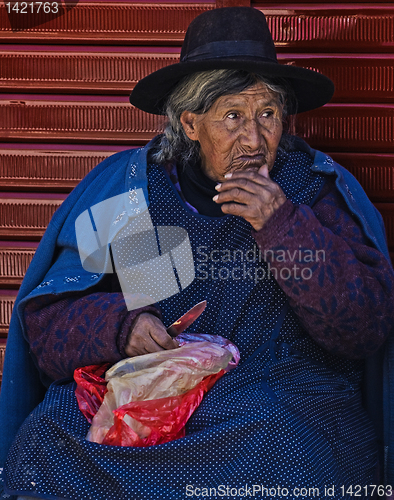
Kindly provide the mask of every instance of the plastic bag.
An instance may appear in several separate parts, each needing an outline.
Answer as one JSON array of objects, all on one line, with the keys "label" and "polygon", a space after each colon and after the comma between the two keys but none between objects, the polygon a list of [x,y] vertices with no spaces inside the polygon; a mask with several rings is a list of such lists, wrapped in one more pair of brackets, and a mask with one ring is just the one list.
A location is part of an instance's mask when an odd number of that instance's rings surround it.
[{"label": "plastic bag", "polygon": [[92,365],[85,367],[76,369],[74,372],[74,379],[77,383],[77,387],[75,392],[78,404],[80,409],[88,421],[90,423],[100,407],[104,399],[104,396],[107,391],[107,382],[101,377],[111,365],[107,362],[106,364],[96,365]]},{"label": "plastic bag", "polygon": [[[125,359],[116,364],[106,372],[107,389],[102,404],[93,418],[87,439],[98,443],[115,445],[144,447],[163,443],[184,436],[184,427],[191,414],[200,403],[203,396],[225,372],[237,365],[239,358],[239,351],[231,342],[221,337],[202,334],[182,334],[176,338],[181,344],[180,348]],[[104,395],[102,389],[102,378],[99,392],[95,388],[93,398],[85,385],[77,387],[77,396],[80,407],[87,418],[97,410],[98,392]],[[97,366],[78,370],[77,378],[82,376],[85,369],[89,379],[93,380],[96,375]],[[87,393],[87,398],[83,398],[83,393]],[[81,398],[85,400],[81,408]],[[90,403],[93,399],[94,403],[94,408]]]},{"label": "plastic bag", "polygon": [[94,433],[95,419],[87,437],[88,440],[95,441],[94,434],[102,439],[101,444],[125,446],[145,447],[165,443],[185,436],[185,424],[195,409],[200,403],[204,395],[224,373],[224,370],[206,377],[192,389],[180,395],[171,397],[149,400],[135,401],[113,410],[113,424],[103,438],[102,428],[98,427],[98,433]]}]

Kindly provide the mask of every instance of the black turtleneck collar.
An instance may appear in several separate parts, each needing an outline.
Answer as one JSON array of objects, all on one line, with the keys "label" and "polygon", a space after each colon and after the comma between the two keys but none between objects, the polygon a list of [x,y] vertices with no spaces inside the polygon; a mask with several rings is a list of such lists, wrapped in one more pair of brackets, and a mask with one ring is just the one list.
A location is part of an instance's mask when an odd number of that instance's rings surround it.
[{"label": "black turtleneck collar", "polygon": [[214,189],[218,182],[211,179],[204,174],[199,164],[192,166],[189,164],[184,168],[178,166],[178,175],[182,193],[188,203],[190,203],[201,214],[209,216],[218,217],[226,215],[221,210],[220,205],[219,205],[211,199],[219,192]]}]

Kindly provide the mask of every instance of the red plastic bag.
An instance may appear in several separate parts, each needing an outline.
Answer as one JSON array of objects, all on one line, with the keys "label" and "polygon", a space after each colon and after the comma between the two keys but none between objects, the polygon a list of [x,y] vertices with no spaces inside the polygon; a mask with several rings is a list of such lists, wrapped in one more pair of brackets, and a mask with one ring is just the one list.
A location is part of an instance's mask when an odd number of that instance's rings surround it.
[{"label": "red plastic bag", "polygon": [[92,365],[76,369],[74,372],[74,379],[77,383],[77,387],[75,392],[78,404],[81,411],[90,424],[94,416],[97,412],[103,402],[104,396],[107,391],[107,382],[102,377],[111,365],[108,363],[98,365]]},{"label": "red plastic bag", "polygon": [[92,425],[87,436],[88,440],[107,445],[132,446],[144,447],[164,443],[185,436],[185,424],[202,399],[204,395],[225,372],[236,366],[239,360],[239,350],[230,342],[222,337],[200,334],[184,334],[178,338],[182,345],[179,349],[144,355],[120,361],[106,372],[106,381],[101,377],[109,365],[101,366],[94,365],[76,370],[75,377],[77,384],[76,393],[80,409]]},{"label": "red plastic bag", "polygon": [[[107,433],[101,444],[108,445],[146,447],[165,443],[185,436],[185,425],[191,415],[200,403],[204,395],[225,372],[221,370],[220,372],[206,377],[195,387],[182,395],[160,399],[132,402],[114,410],[114,424]],[[146,438],[142,438],[123,420],[128,415],[152,430]]]}]

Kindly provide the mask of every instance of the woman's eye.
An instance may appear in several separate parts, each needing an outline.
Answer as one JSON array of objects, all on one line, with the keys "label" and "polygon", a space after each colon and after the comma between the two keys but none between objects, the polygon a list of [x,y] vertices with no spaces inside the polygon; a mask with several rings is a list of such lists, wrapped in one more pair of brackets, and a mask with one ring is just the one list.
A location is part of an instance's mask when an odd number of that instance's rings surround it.
[{"label": "woman's eye", "polygon": [[228,114],[227,117],[227,118],[231,118],[229,119],[234,120],[238,118],[239,117],[238,113],[234,112],[232,112]]},{"label": "woman's eye", "polygon": [[262,112],[262,117],[264,118],[268,118],[272,116],[273,115],[273,111],[272,110],[269,110],[265,111],[263,114]]}]

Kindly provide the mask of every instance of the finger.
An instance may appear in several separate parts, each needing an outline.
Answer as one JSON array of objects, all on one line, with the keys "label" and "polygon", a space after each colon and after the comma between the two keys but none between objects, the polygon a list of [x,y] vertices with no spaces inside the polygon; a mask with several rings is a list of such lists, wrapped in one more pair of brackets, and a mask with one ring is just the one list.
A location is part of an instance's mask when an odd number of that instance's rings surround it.
[{"label": "finger", "polygon": [[271,191],[265,188],[259,188],[254,191],[248,191],[235,186],[234,188],[221,192],[212,199],[218,204],[234,202],[259,208],[261,210],[263,210],[265,206],[274,204],[276,199],[282,198],[282,194],[281,191]]},{"label": "finger", "polygon": [[160,346],[164,349],[173,349],[178,347],[178,342],[173,339],[167,332],[164,327],[164,329],[155,329],[150,332],[150,335],[153,340],[154,341]]},{"label": "finger", "polygon": [[238,187],[247,191],[252,192],[260,192],[257,190],[265,189],[271,192],[280,191],[281,189],[279,185],[270,179],[265,177],[261,175],[256,172],[242,176],[238,176],[225,181],[216,185],[215,188],[219,193],[226,191],[235,187]]},{"label": "finger", "polygon": [[225,182],[231,179],[233,180],[239,178],[246,178],[253,179],[256,181],[263,181],[267,179],[273,182],[270,178],[269,174],[269,170],[267,165],[262,165],[258,170],[254,169],[237,170],[229,173],[225,175]]},{"label": "finger", "polygon": [[127,347],[125,350],[126,354],[130,355],[130,352],[133,352],[135,356],[148,353],[161,351],[165,349],[155,342],[150,335],[149,331],[145,330],[141,330],[137,328],[134,328],[132,334],[128,340]]},{"label": "finger", "polygon": [[144,320],[147,320],[141,323],[141,327],[144,327],[148,331],[151,338],[157,343],[165,349],[172,349],[178,347],[178,343],[169,335],[166,328],[160,319],[155,316],[148,314]]},{"label": "finger", "polygon": [[[167,333],[166,329],[161,320],[154,316],[149,314],[139,320],[136,324],[132,332],[131,339],[135,339],[139,343],[143,342],[147,349],[151,349],[151,352],[156,352],[163,349],[172,349],[178,346],[177,342],[173,340],[171,336]],[[156,349],[158,345],[160,349]]]},{"label": "finger", "polygon": [[226,203],[221,206],[221,209],[224,213],[242,217],[249,221],[257,217],[258,217],[258,213],[249,207],[249,206],[237,203]]},{"label": "finger", "polygon": [[268,179],[270,178],[269,175],[269,170],[268,165],[264,164],[258,171],[259,175],[260,175]]},{"label": "finger", "polygon": [[234,187],[234,188],[216,195],[213,199],[216,203],[223,203],[236,202],[244,205],[253,204],[254,199],[256,202],[261,201],[261,197],[255,193],[251,193],[243,189],[237,188],[239,187]]},{"label": "finger", "polygon": [[127,344],[125,348],[125,352],[129,357],[144,354],[151,352],[157,352],[165,349],[152,338],[151,334],[156,335],[155,332],[160,331],[166,335],[165,327],[159,318],[149,313],[141,313],[137,318],[133,327],[127,338]]}]

